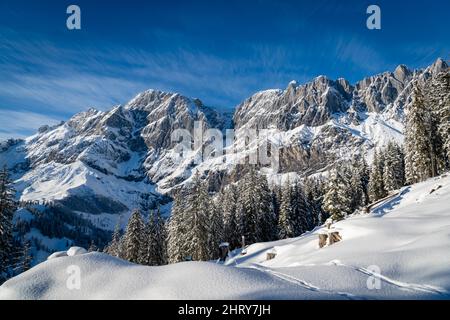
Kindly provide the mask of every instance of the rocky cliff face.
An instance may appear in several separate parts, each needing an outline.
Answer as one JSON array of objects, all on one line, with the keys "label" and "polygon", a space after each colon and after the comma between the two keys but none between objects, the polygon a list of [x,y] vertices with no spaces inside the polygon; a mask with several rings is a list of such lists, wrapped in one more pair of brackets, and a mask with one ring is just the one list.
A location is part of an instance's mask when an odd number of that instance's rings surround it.
[{"label": "rocky cliff face", "polygon": [[310,83],[299,86],[295,81],[291,82],[285,90],[271,90],[258,93],[246,100],[238,106],[234,118],[235,125],[238,129],[244,126],[264,128],[275,127],[279,129],[289,130],[297,127],[301,125],[314,126],[324,125],[330,118],[332,114],[343,112],[347,110],[351,100],[351,93],[352,87],[344,80],[333,81],[321,75]]},{"label": "rocky cliff face", "polygon": [[280,157],[280,174],[294,171],[304,174],[310,174],[324,169],[338,158],[348,157],[355,153],[364,152],[370,160],[373,147],[383,147],[390,139],[402,143],[403,139],[402,135],[405,108],[411,102],[412,86],[414,82],[423,83],[435,75],[448,69],[448,65],[439,58],[435,63],[424,70],[409,70],[405,65],[400,65],[392,72],[387,72],[366,78],[353,85],[344,79],[331,80],[324,76],[319,76],[309,83],[300,85],[293,81],[283,90],[269,90],[256,93],[238,106],[234,116],[235,127],[239,130],[251,128],[271,128],[279,130],[272,136],[282,141]]}]

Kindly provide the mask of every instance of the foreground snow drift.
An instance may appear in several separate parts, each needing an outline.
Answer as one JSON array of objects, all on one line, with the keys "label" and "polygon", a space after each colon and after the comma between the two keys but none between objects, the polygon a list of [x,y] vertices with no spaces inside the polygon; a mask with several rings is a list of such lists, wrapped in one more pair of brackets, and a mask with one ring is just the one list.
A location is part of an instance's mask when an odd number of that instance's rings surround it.
[{"label": "foreground snow drift", "polygon": [[[189,262],[159,267],[138,266],[100,253],[83,254],[83,250],[71,249],[76,255],[58,253],[51,259],[8,281],[0,289],[0,299],[368,299],[450,299],[450,176],[444,176],[402,189],[398,195],[382,203],[370,214],[353,216],[334,225],[343,237],[342,241],[322,249],[318,249],[318,234],[321,228],[297,238],[267,243],[259,243],[249,246],[245,255],[234,252],[235,256],[227,261],[227,266],[208,262]],[[80,289],[69,289],[75,271],[80,271]],[[266,261],[268,252],[277,254],[274,259]]]},{"label": "foreground snow drift", "polygon": [[[305,290],[299,290],[296,285],[283,281],[263,272],[248,269],[232,268],[213,263],[201,262],[189,262],[160,267],[150,267],[135,265],[102,253],[89,253],[70,257],[64,257],[51,259],[8,281],[0,289],[0,299],[259,299],[320,298],[319,294]],[[79,267],[81,280],[80,289],[68,289],[67,282],[69,280],[69,287],[73,287],[73,266]]]}]

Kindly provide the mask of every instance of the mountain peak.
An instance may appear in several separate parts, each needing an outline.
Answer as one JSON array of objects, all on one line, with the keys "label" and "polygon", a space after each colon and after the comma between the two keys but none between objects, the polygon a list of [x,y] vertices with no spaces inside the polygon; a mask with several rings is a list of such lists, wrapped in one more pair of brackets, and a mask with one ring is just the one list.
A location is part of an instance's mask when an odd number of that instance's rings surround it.
[{"label": "mountain peak", "polygon": [[288,88],[291,87],[296,87],[298,86],[298,82],[295,80],[293,80],[289,82],[288,87]]},{"label": "mountain peak", "polygon": [[432,72],[436,74],[437,73],[443,72],[445,70],[449,67],[446,61],[441,58],[439,58],[432,64],[431,68]]},{"label": "mountain peak", "polygon": [[395,70],[394,73],[395,78],[403,82],[410,74],[411,76],[411,72],[406,65],[400,64],[402,65],[398,65]]},{"label": "mountain peak", "polygon": [[148,89],[138,94],[131,100],[125,105],[125,109],[151,109],[155,106],[160,104],[162,102],[168,100],[172,98],[179,98],[183,99],[190,100],[189,98],[183,96],[178,93],[168,92],[163,91],[154,89]]}]

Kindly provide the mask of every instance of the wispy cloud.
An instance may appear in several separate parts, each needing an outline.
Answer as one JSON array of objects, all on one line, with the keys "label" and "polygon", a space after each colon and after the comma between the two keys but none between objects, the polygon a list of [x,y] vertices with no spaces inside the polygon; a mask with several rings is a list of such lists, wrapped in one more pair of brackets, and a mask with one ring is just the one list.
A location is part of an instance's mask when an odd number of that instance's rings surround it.
[{"label": "wispy cloud", "polygon": [[[208,105],[230,109],[256,91],[271,88],[283,88],[291,80],[305,82],[320,74],[325,74],[331,77],[345,77],[354,82],[365,76],[391,69],[395,63],[407,63],[398,58],[406,56],[420,64],[448,48],[448,42],[421,38],[409,48],[406,41],[394,41],[398,47],[392,48],[373,33],[366,37],[364,4],[350,7],[341,1],[318,0],[309,5],[296,2],[282,4],[269,0],[260,0],[257,5],[239,2],[242,10],[205,15],[203,5],[189,13],[174,8],[168,24],[165,18],[160,21],[134,20],[129,24],[125,23],[123,33],[107,37],[97,34],[101,29],[93,23],[89,32],[69,36],[65,33],[48,33],[49,27],[32,31],[25,29],[0,27],[0,131],[13,132],[3,106],[28,113],[28,125],[54,119],[66,119],[77,112],[92,107],[107,109],[113,105],[125,103],[135,95],[149,88],[175,92],[202,99]],[[241,17],[246,19],[237,19],[236,23],[222,26],[219,18]],[[217,8],[230,7],[223,4]],[[356,19],[362,23],[352,23]]]},{"label": "wispy cloud", "polygon": [[32,134],[40,127],[44,125],[54,125],[60,122],[62,120],[40,114],[26,111],[20,111],[6,110],[0,109],[0,117],[1,121],[0,130],[0,140],[4,139],[13,138],[23,138],[28,136]]},{"label": "wispy cloud", "polygon": [[249,55],[228,59],[190,49],[182,48],[168,52],[159,52],[115,46],[102,46],[101,49],[88,47],[67,49],[57,47],[48,41],[35,39],[31,41],[15,40],[8,37],[1,40],[0,49],[3,54],[0,58],[0,65],[5,72],[0,77],[0,99],[15,103],[22,102],[24,106],[39,106],[41,112],[65,113],[70,114],[93,106],[102,109],[107,108],[114,104],[124,103],[142,90],[151,88],[169,91],[175,91],[202,99],[208,104],[220,107],[232,107],[252,93],[268,86],[284,85],[289,81],[300,76],[294,74],[299,68],[292,64],[287,64],[287,56],[292,54],[280,47],[246,46],[245,50]]}]

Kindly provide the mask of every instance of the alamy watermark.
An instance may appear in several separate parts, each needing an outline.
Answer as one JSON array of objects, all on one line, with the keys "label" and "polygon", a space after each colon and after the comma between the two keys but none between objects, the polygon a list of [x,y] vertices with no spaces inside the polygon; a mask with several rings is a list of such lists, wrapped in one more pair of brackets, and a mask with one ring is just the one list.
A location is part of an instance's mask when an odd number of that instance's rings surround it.
[{"label": "alamy watermark", "polygon": [[70,15],[67,19],[66,21],[66,25],[69,30],[80,30],[81,28],[81,10],[79,6],[75,5],[71,5],[67,7],[66,13]]},{"label": "alamy watermark", "polygon": [[370,273],[370,275],[367,280],[366,283],[368,289],[371,290],[380,290],[381,288],[381,268],[376,265],[372,265],[367,268],[368,273]]},{"label": "alamy watermark", "polygon": [[[366,25],[369,30],[381,30],[381,8],[377,5],[369,5],[365,13],[370,15],[366,21]],[[67,7],[66,13],[70,15],[66,21],[66,25],[69,30],[81,30],[81,8],[77,5],[71,5]]]},{"label": "alamy watermark", "polygon": [[66,281],[66,285],[67,289],[72,290],[80,290],[81,288],[81,270],[79,266],[75,265],[71,265],[67,267],[66,272],[69,275]]},{"label": "alamy watermark", "polygon": [[369,30],[375,30],[373,29],[380,30],[381,28],[381,10],[379,6],[377,5],[371,5],[367,7],[366,13],[371,15],[367,18],[366,25]]},{"label": "alamy watermark", "polygon": [[171,137],[171,142],[175,144],[173,162],[180,163],[188,159],[192,159],[194,164],[199,164],[205,161],[213,159],[220,162],[234,165],[246,163],[263,166],[270,166],[276,173],[279,168],[279,146],[271,138],[279,132],[273,129],[252,129],[242,128],[236,131],[232,129],[227,129],[224,134],[221,130],[205,127],[203,121],[196,121],[194,124],[193,133],[186,129],[177,129],[172,132]]}]

